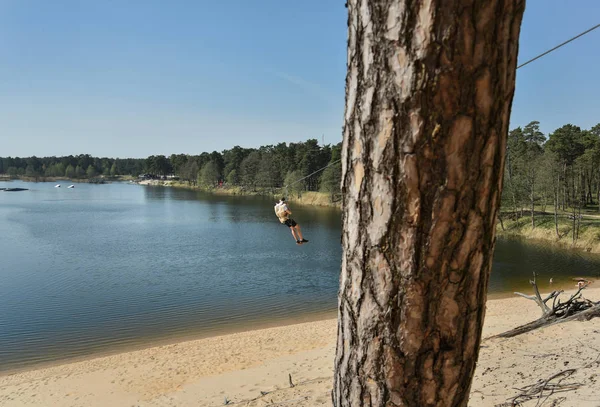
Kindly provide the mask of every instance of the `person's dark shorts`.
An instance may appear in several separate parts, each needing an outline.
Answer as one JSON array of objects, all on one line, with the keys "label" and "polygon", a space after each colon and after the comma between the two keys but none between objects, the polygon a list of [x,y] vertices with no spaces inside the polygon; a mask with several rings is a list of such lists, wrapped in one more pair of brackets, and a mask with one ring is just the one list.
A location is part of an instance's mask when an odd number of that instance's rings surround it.
[{"label": "person's dark shorts", "polygon": [[291,227],[295,227],[297,224],[294,220],[290,218],[291,219],[287,219],[284,223],[286,226]]}]

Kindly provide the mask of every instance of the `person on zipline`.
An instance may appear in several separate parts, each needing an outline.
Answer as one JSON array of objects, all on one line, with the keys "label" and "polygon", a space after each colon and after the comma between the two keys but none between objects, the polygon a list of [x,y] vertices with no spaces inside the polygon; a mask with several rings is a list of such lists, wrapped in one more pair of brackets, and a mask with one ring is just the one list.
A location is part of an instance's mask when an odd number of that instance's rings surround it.
[{"label": "person on zipline", "polygon": [[285,197],[284,197],[274,206],[275,212],[281,223],[289,227],[293,237],[296,241],[297,244],[303,244],[309,241],[303,238],[300,226],[293,219],[289,218],[292,213],[287,205]]}]

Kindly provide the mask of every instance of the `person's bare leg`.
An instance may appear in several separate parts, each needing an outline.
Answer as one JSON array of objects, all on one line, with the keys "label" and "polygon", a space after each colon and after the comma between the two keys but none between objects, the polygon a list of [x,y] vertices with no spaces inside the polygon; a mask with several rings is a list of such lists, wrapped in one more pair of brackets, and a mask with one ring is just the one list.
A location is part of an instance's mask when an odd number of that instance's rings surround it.
[{"label": "person's bare leg", "polygon": [[303,240],[303,236],[300,228],[300,225],[297,224],[295,227],[297,233],[299,238],[299,240]]},{"label": "person's bare leg", "polygon": [[[291,230],[292,236],[293,236],[295,241],[298,241],[299,240],[296,236],[295,232],[294,227],[290,227],[290,232]],[[300,239],[302,239],[301,236]]]}]

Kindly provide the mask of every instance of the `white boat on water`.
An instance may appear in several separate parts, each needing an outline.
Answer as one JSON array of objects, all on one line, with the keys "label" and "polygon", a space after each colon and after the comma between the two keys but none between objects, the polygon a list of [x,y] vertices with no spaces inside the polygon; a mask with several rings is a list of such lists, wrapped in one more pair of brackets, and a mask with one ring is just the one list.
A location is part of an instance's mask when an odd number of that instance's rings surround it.
[{"label": "white boat on water", "polygon": [[71,189],[75,187],[74,185],[70,185],[70,186],[67,187],[70,188],[71,188]]},{"label": "white boat on water", "polygon": [[59,184],[55,185],[55,188],[60,188],[61,186],[62,185]]}]

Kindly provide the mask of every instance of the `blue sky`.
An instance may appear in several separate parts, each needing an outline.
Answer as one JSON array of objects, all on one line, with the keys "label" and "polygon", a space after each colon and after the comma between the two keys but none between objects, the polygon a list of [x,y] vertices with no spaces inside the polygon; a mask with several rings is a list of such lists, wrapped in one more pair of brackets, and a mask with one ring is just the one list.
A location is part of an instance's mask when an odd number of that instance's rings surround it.
[{"label": "blue sky", "polygon": [[[247,147],[325,137],[326,144],[341,141],[346,55],[346,12],[343,0],[308,0],[297,2],[274,0],[246,1],[210,1],[114,0],[92,1],[0,0],[0,156],[59,155],[86,153],[99,156],[144,157],[153,154],[190,153],[226,149],[238,144]],[[568,122],[588,128],[600,121],[600,80],[595,74],[600,64],[600,29],[519,71],[511,127],[539,119],[544,133]],[[529,0],[522,28],[520,56],[521,62],[600,22],[600,1]]]}]

